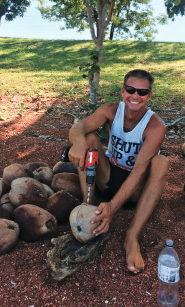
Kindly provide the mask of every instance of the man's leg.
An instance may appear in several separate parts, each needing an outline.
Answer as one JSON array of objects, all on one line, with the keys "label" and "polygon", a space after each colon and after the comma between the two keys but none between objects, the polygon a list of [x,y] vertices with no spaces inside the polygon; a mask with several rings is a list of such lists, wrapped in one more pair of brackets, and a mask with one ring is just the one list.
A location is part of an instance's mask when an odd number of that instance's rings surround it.
[{"label": "man's leg", "polygon": [[126,234],[124,245],[126,252],[126,256],[127,266],[130,271],[137,273],[144,268],[144,262],[140,252],[140,248],[138,242],[138,238],[142,228],[146,223],[160,199],[162,194],[165,183],[165,179],[168,172],[169,165],[168,161],[164,156],[158,155],[152,159],[149,171],[146,182],[140,186],[139,191],[136,192],[131,199],[131,201],[138,201],[135,213],[133,219],[129,228]]},{"label": "man's leg", "polygon": [[[94,133],[91,133],[86,136],[86,141],[89,148],[98,148],[98,165],[96,171],[96,183],[100,189],[102,191],[108,188],[106,185],[109,179],[110,175],[110,164],[109,160],[105,154],[101,144],[98,138]],[[86,172],[79,169],[78,168],[80,182],[83,196],[83,200],[86,204],[87,200],[87,191],[86,176]],[[90,200],[89,203],[94,205],[95,182],[91,188],[90,196]]]}]

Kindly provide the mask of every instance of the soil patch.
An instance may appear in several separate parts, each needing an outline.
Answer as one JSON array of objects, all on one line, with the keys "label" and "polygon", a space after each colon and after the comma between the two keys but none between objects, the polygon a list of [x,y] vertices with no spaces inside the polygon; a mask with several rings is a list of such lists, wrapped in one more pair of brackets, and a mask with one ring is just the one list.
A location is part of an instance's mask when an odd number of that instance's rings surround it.
[{"label": "soil patch", "polygon": [[[14,250],[8,254],[1,256],[0,261],[1,270],[0,277],[0,305],[4,307],[12,307],[71,306],[123,306],[127,307],[140,306],[157,306],[156,298],[158,285],[157,270],[157,260],[167,238],[172,238],[181,262],[179,291],[180,295],[180,307],[185,306],[185,294],[184,290],[185,282],[185,199],[184,186],[185,182],[184,161],[181,149],[184,136],[182,119],[177,122],[175,127],[171,125],[160,151],[169,158],[170,168],[162,197],[158,205],[142,231],[140,238],[141,251],[145,262],[145,269],[140,275],[133,275],[127,270],[123,245],[125,234],[134,213],[132,210],[125,211],[122,209],[115,215],[111,225],[114,231],[109,240],[100,247],[94,264],[84,264],[77,271],[60,282],[53,280],[47,265],[46,253],[54,247],[50,239],[70,232],[69,223],[59,225],[53,235],[34,243],[29,243],[19,240]],[[75,101],[69,102],[60,97],[56,100],[34,100],[21,97],[7,97],[3,96],[1,104],[4,108],[3,118],[0,122],[0,177],[2,177],[3,169],[12,163],[19,163],[24,164],[28,162],[41,161],[48,163],[51,168],[59,161],[63,145],[69,145],[68,132],[75,119],[82,117],[85,113]],[[158,110],[159,115],[171,124],[176,119],[184,116],[181,111],[175,110],[171,112]],[[22,108],[19,102],[23,103]]]}]

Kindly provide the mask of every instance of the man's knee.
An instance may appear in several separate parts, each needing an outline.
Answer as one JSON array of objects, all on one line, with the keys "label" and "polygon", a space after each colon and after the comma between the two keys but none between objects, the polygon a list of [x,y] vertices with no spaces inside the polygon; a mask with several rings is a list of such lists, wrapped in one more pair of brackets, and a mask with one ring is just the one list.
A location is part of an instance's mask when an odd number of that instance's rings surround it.
[{"label": "man's knee", "polygon": [[94,133],[88,133],[86,136],[86,141],[88,145],[88,146],[92,147],[96,147],[96,145],[99,141],[99,140],[96,134]]},{"label": "man's knee", "polygon": [[151,171],[157,172],[158,176],[165,177],[167,175],[169,168],[169,162],[167,158],[165,156],[161,155],[157,155],[153,157],[151,161]]}]

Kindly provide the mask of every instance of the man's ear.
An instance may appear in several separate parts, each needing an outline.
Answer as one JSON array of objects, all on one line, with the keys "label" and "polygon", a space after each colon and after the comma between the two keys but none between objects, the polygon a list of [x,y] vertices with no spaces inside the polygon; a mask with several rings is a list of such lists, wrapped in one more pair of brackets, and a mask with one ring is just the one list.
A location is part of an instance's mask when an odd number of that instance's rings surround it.
[{"label": "man's ear", "polygon": [[149,101],[151,99],[153,92],[152,91],[148,94],[148,98],[147,101]]},{"label": "man's ear", "polygon": [[121,89],[121,92],[122,98],[125,90],[123,86]]}]

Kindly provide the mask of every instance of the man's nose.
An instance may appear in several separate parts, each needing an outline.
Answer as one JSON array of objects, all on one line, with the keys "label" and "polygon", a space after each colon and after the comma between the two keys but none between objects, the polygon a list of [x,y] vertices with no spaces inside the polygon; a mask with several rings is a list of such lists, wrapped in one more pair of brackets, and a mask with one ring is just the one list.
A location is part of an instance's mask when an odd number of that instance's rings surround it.
[{"label": "man's nose", "polygon": [[132,96],[133,98],[138,99],[140,97],[137,91],[136,90],[134,94],[132,94]]}]

